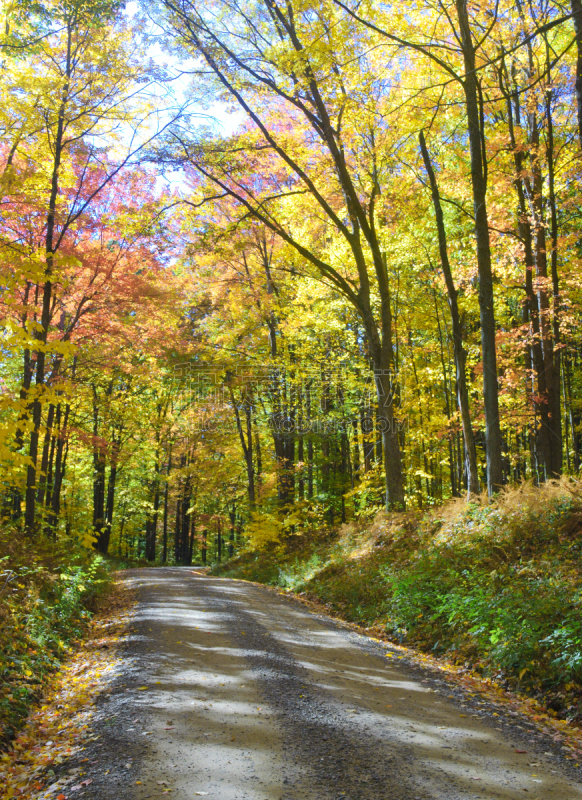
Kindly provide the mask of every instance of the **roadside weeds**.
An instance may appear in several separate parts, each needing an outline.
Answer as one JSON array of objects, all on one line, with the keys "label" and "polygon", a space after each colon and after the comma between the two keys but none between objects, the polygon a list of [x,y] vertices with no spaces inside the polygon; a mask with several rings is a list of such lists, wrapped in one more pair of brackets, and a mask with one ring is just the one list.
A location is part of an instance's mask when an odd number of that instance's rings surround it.
[{"label": "roadside weeds", "polygon": [[[458,687],[471,696],[479,696],[500,710],[498,715],[495,711],[493,716],[500,716],[504,713],[514,718],[521,717],[534,724],[538,732],[551,738],[552,742],[560,748],[562,757],[567,759],[582,772],[582,729],[573,726],[564,720],[555,719],[546,713],[540,703],[533,698],[503,689],[499,684],[489,678],[484,678],[464,667],[460,667],[441,657],[435,657],[422,652],[412,647],[407,647],[392,641],[381,626],[363,627],[343,619],[324,604],[288,590],[282,591],[278,588],[265,586],[281,596],[292,598],[316,613],[334,620],[349,629],[389,648],[386,657],[397,660],[404,660],[414,666],[436,672],[448,682]],[[264,586],[255,582],[247,581],[256,585]]]},{"label": "roadside weeds", "polygon": [[0,757],[0,782],[3,786],[2,800],[51,798],[66,800],[92,781],[83,779],[83,768],[67,771],[66,764],[71,757],[80,754],[86,744],[94,738],[91,734],[91,723],[96,712],[95,705],[98,696],[108,691],[120,663],[117,649],[126,638],[132,615],[133,597],[129,589],[118,580],[104,603],[91,622],[87,635],[78,648],[51,680],[39,705],[30,714],[25,725],[12,742],[9,750]]}]

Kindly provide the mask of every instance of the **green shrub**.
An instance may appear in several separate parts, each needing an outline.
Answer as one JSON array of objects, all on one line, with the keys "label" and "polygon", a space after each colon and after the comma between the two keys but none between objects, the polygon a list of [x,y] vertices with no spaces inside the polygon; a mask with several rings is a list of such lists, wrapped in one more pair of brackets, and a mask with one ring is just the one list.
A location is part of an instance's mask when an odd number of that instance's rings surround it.
[{"label": "green shrub", "polygon": [[492,504],[484,498],[470,504],[456,501],[430,513],[378,514],[375,520],[343,526],[334,540],[294,542],[292,547],[245,555],[225,567],[226,574],[274,584],[313,596],[348,620],[365,625],[383,626],[391,637],[450,657],[496,679],[546,698],[558,712],[571,719],[582,719],[582,484],[568,478],[536,488],[528,484],[506,491]]},{"label": "green shrub", "polygon": [[0,558],[0,745],[6,744],[35,700],[39,699],[44,681],[59,666],[74,640],[82,636],[99,597],[108,589],[111,578],[109,568],[103,558],[71,543],[57,544],[46,540],[35,542],[24,540],[14,530],[5,530],[0,533],[0,548],[5,552]]}]

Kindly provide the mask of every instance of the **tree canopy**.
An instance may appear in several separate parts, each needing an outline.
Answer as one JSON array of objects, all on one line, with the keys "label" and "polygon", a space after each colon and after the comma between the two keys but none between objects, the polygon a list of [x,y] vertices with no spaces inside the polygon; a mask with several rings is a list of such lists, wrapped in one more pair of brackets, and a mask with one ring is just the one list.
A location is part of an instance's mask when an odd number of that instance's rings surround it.
[{"label": "tree canopy", "polygon": [[333,0],[143,0],[139,7],[109,0],[50,0],[36,3],[4,3],[0,55],[0,259],[2,356],[0,378],[0,497],[3,518],[23,537],[75,538],[104,553],[182,564],[219,560],[246,543],[254,547],[388,509],[422,508],[529,479],[537,484],[580,469],[582,422],[581,338],[582,7],[579,1],[413,0],[395,4]]}]

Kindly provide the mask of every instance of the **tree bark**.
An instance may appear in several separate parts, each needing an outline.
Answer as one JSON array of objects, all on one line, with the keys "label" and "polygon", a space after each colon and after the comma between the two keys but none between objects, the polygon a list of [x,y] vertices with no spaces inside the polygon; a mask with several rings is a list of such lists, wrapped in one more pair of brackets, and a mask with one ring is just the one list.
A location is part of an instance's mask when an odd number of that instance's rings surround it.
[{"label": "tree bark", "polygon": [[480,90],[476,69],[475,49],[470,28],[466,0],[456,0],[456,6],[465,72],[462,82],[465,98],[469,142],[478,272],[479,276],[479,298],[483,371],[483,392],[486,432],[487,487],[490,496],[500,489],[503,483],[502,470],[502,443],[499,410],[496,346],[496,329],[490,241],[486,199],[487,183],[487,165],[484,133],[481,120]]},{"label": "tree bark", "polygon": [[167,564],[168,540],[168,502],[169,480],[172,464],[172,447],[170,443],[169,450],[168,461],[164,491],[163,531],[163,540],[162,563]]},{"label": "tree bark", "polygon": [[582,146],[582,4],[581,0],[571,0],[572,17],[575,31],[577,54],[575,88],[577,107],[577,112],[578,132],[581,148]]},{"label": "tree bark", "polygon": [[158,516],[160,496],[160,451],[158,446],[155,455],[153,489],[153,510],[151,515],[149,515],[146,524],[146,559],[151,562],[155,561],[156,555],[156,543]]},{"label": "tree bark", "polygon": [[478,494],[479,488],[475,441],[471,422],[469,398],[466,376],[466,352],[464,348],[461,322],[458,305],[458,292],[454,283],[451,266],[449,261],[446,232],[437,182],[426,144],[424,133],[420,132],[420,146],[425,168],[429,177],[437,228],[440,259],[446,286],[453,333],[453,346],[456,370],[457,396],[463,431],[468,497]]},{"label": "tree bark", "polygon": [[247,475],[247,488],[250,508],[254,507],[255,501],[255,473],[253,451],[252,407],[246,390],[243,394],[243,405],[245,416],[245,425],[244,430],[238,403],[237,405],[232,387],[229,387],[231,402],[235,415],[240,440],[243,452]]},{"label": "tree bark", "polygon": [[54,267],[55,245],[55,233],[57,202],[60,189],[60,170],[64,144],[65,112],[69,98],[69,87],[72,71],[72,23],[70,18],[67,22],[67,41],[66,60],[64,80],[57,120],[57,126],[53,146],[53,160],[45,239],[45,263],[41,318],[40,324],[36,330],[35,336],[39,345],[36,354],[36,371],[35,380],[36,390],[32,407],[32,416],[33,426],[30,437],[29,455],[30,463],[27,472],[25,503],[25,531],[30,537],[36,533],[36,489],[38,448],[42,415],[42,392],[45,380],[45,371],[46,347],[51,315],[52,285],[52,276]]}]

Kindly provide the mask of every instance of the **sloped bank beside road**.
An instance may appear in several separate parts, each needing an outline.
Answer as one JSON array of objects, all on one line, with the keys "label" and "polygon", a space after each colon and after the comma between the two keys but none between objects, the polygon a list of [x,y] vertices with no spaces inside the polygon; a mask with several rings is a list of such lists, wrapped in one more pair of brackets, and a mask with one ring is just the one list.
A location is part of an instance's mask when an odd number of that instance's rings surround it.
[{"label": "sloped bank beside road", "polygon": [[320,604],[322,609],[388,640],[417,648],[422,654],[439,657],[434,666],[472,681],[472,686],[513,703],[558,736],[569,730],[575,758],[582,758],[582,741],[575,736],[582,723],[582,483],[565,478],[538,489],[527,484],[505,493],[493,505],[483,500],[468,505],[456,501],[432,512],[384,515],[343,526],[340,531],[291,536],[260,551],[248,551],[214,572],[278,587]]}]

